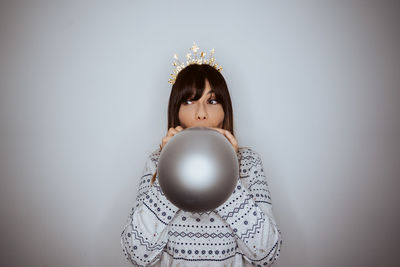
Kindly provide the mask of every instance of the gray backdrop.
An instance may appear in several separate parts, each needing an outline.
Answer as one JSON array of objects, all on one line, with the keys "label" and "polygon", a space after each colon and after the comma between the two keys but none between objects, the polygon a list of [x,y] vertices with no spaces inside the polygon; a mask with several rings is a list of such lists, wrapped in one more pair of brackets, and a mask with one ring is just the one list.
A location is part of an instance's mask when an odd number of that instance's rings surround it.
[{"label": "gray backdrop", "polygon": [[170,86],[167,81],[172,70],[172,56],[176,51],[182,58],[194,41],[207,52],[214,47],[217,62],[221,63],[232,96],[236,136],[240,145],[250,146],[261,154],[272,196],[275,214],[283,235],[283,246],[277,267],[398,266],[400,216],[398,206],[400,162],[399,136],[400,62],[399,2],[381,1],[241,1],[139,1],[0,1],[0,158],[1,266],[129,266],[120,248],[120,234],[136,197],[136,191],[147,154],[157,148],[167,129],[167,108]]}]

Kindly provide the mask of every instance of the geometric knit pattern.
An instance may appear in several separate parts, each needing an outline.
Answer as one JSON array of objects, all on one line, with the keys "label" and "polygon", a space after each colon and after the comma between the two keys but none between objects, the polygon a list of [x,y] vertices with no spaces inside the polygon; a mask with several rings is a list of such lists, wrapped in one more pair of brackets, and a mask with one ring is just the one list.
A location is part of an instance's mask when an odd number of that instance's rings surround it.
[{"label": "geometric knit pattern", "polygon": [[249,147],[240,147],[237,154],[239,161],[239,173],[235,190],[227,200],[215,210],[204,212],[187,212],[180,209],[170,202],[165,196],[158,182],[158,176],[152,186],[150,181],[157,168],[160,152],[158,148],[147,157],[140,181],[136,199],[125,226],[121,234],[121,248],[127,260],[136,266],[219,266],[270,266],[278,259],[282,244],[282,237],[273,214],[271,197],[261,158],[259,154]]}]

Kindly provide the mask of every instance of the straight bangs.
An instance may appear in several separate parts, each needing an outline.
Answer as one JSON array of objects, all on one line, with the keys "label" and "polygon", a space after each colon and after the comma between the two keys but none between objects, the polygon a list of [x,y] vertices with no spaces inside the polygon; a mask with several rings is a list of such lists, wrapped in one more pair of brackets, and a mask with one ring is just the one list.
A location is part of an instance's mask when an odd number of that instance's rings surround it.
[{"label": "straight bangs", "polygon": [[181,104],[188,100],[196,100],[200,99],[203,94],[204,90],[205,90],[206,80],[209,82],[211,89],[214,93],[217,101],[222,104],[224,98],[223,95],[223,91],[222,86],[218,86],[224,81],[221,81],[217,78],[223,78],[212,74],[215,74],[211,71],[203,70],[198,70],[189,72],[185,75],[183,75],[179,86],[181,89],[178,98],[178,103]]}]

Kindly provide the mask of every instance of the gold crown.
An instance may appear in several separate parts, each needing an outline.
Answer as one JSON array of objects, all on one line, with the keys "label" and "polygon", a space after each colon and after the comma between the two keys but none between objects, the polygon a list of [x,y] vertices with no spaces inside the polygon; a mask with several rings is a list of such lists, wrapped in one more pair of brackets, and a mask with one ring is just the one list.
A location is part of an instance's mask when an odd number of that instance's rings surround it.
[{"label": "gold crown", "polygon": [[175,67],[168,82],[172,84],[174,84],[177,76],[180,71],[186,67],[192,64],[205,64],[209,65],[213,67],[219,72],[223,69],[220,65],[216,64],[214,54],[214,49],[210,49],[210,57],[207,59],[205,58],[206,54],[205,52],[200,52],[200,54],[197,53],[199,49],[199,47],[193,41],[193,46],[190,48],[191,52],[187,53],[185,57],[186,57],[186,62],[184,63],[180,62],[176,54],[174,54],[174,57],[175,61],[171,64]]}]

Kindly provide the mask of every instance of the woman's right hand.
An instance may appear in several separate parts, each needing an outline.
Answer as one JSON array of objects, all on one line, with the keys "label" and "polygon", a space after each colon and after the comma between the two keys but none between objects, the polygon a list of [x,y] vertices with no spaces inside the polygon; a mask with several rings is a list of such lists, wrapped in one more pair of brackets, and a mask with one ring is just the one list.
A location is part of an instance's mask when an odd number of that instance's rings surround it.
[{"label": "woman's right hand", "polygon": [[[176,134],[185,129],[182,128],[184,127],[178,126],[175,128],[169,128],[169,129],[166,136],[162,138],[162,143],[160,145],[160,153],[162,149],[171,138]],[[151,186],[155,182],[157,174],[157,169],[153,176],[151,180]]]},{"label": "woman's right hand", "polygon": [[166,136],[162,138],[162,143],[160,145],[160,152],[162,149],[171,138],[176,134],[185,129],[182,128],[184,127],[178,126],[175,128],[169,128],[169,129]]}]

